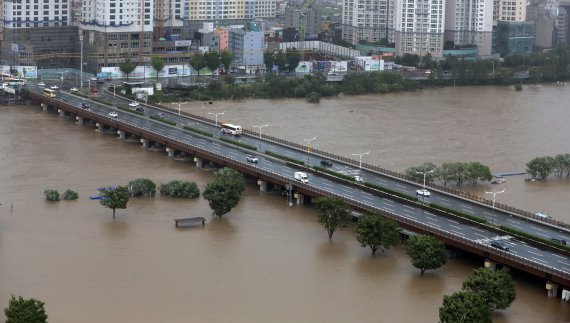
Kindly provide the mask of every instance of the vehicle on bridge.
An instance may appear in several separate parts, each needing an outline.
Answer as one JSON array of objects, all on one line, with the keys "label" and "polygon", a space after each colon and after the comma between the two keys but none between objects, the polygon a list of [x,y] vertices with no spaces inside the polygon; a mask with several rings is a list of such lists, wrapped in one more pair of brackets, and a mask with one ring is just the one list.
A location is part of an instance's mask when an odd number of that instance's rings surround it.
[{"label": "vehicle on bridge", "polygon": [[506,251],[510,251],[510,248],[505,244],[501,242],[497,241],[492,241],[491,244],[492,247],[502,250]]},{"label": "vehicle on bridge", "polygon": [[252,155],[247,155],[246,158],[247,161],[252,163],[256,163],[258,162],[258,158],[256,156]]},{"label": "vehicle on bridge", "polygon": [[224,133],[235,135],[241,135],[242,133],[242,127],[238,125],[234,125],[229,123],[224,123],[222,124],[221,125],[221,132]]},{"label": "vehicle on bridge", "polygon": [[295,172],[294,175],[295,180],[299,181],[306,184],[307,182],[308,184],[309,180],[306,174],[307,173],[301,172]]},{"label": "vehicle on bridge", "polygon": [[139,105],[139,103],[134,101],[130,103],[129,102],[129,106],[134,107],[138,107]]},{"label": "vehicle on bridge", "polygon": [[426,189],[420,189],[416,191],[416,194],[422,196],[426,197],[430,197],[431,193]]},{"label": "vehicle on bridge", "polygon": [[327,160],[321,160],[320,164],[322,165],[320,166],[328,167],[332,167],[332,165],[333,165],[331,161]]},{"label": "vehicle on bridge", "polygon": [[108,116],[114,118],[118,118],[118,113],[114,112],[110,112],[109,111]]},{"label": "vehicle on bridge", "polygon": [[44,95],[48,97],[55,98],[57,96],[56,91],[52,89],[46,89],[48,88],[44,89]]}]

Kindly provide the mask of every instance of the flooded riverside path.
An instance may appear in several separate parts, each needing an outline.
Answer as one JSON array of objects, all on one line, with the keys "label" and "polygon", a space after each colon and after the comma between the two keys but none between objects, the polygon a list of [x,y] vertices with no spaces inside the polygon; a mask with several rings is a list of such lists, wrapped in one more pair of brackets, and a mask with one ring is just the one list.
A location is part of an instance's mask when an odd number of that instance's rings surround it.
[{"label": "flooded riverside path", "polygon": [[[453,258],[441,269],[420,276],[400,247],[371,258],[368,249],[361,248],[350,230],[336,232],[331,242],[318,222],[313,207],[288,207],[279,193],[260,193],[253,181],[248,185],[239,206],[221,220],[208,217],[211,212],[204,199],[184,201],[160,197],[133,199],[126,210],[119,210],[113,222],[111,211],[88,199],[101,186],[123,184],[137,177],[147,177],[160,184],[173,179],[195,180],[202,189],[212,174],[195,168],[192,164],[171,160],[163,153],[142,150],[140,145],[126,142],[33,107],[2,107],[0,113],[0,306],[5,307],[11,293],[45,300],[49,322],[436,322],[443,295],[457,291],[476,263]],[[455,88],[389,95],[323,100],[319,106],[291,100],[190,105],[188,109],[200,115],[226,110],[225,119],[249,127],[260,122],[272,124],[263,132],[301,142],[309,136],[317,136],[316,147],[345,155],[371,149],[370,162],[401,170],[429,159],[433,162],[475,160],[490,165],[495,172],[523,169],[528,157],[570,152],[568,145],[567,109],[559,107],[570,100],[568,88],[542,87],[532,90],[526,86],[522,93],[506,88]],[[558,299],[547,299],[543,282],[530,281],[526,276],[517,276],[517,299],[509,309],[493,314],[494,322],[561,322],[570,319],[570,306]],[[506,186],[524,197],[508,203],[527,208],[521,202],[551,203],[553,210],[567,210],[568,183],[549,179],[542,189],[524,189],[528,184],[513,185],[523,179],[509,179]],[[42,193],[45,188],[78,190],[79,201],[47,203]],[[206,227],[175,229],[173,218],[206,215]],[[519,106],[495,107],[495,116],[483,116],[486,102],[498,106],[509,95]],[[549,201],[559,189],[567,199]],[[533,142],[516,144],[514,133]],[[475,145],[469,137],[483,133]],[[439,117],[439,126],[428,126]],[[541,129],[540,136],[534,137],[532,131]]]}]

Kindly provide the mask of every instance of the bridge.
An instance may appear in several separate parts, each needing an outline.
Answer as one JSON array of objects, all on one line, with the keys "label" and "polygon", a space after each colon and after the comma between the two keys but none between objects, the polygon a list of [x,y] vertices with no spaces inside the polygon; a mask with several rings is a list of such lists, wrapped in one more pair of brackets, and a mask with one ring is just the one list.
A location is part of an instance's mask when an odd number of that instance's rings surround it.
[{"label": "bridge", "polygon": [[[491,202],[468,194],[435,185],[431,185],[432,195],[427,200],[414,198],[415,192],[421,186],[401,174],[363,163],[361,170],[359,162],[322,151],[307,152],[305,146],[246,130],[239,140],[239,145],[221,135],[215,121],[164,107],[146,105],[144,115],[117,109],[107,104],[90,100],[61,91],[56,99],[42,95],[42,89],[31,85],[27,94],[32,101],[39,102],[45,110],[57,110],[60,115],[72,117],[79,123],[93,126],[101,131],[116,134],[121,138],[141,143],[145,148],[158,147],[167,151],[169,157],[175,157],[178,152],[192,156],[196,166],[201,167],[207,162],[230,167],[255,178],[262,191],[272,187],[292,187],[297,204],[323,196],[338,196],[359,211],[375,211],[395,221],[406,230],[434,235],[449,245],[469,252],[486,259],[485,265],[491,267],[501,264],[527,272],[544,279],[550,288],[549,294],[557,295],[556,286],[570,286],[570,253],[562,247],[557,248],[528,237],[535,236],[547,239],[554,237],[570,241],[570,235],[564,223],[548,219],[542,220],[533,218],[532,213],[498,204],[494,213],[490,206]],[[319,164],[322,155],[335,163],[331,169],[338,173],[357,174],[365,179],[364,184],[308,167]],[[306,165],[301,165],[257,152],[258,163],[247,162],[245,156],[253,152],[245,148],[255,147],[296,160],[306,160]],[[293,180],[294,171],[306,171],[309,175],[310,182],[305,184]],[[491,247],[491,242],[499,240],[509,246],[510,252]],[[514,228],[530,236],[511,234],[504,227]],[[163,113],[162,121],[149,118],[158,112]],[[448,210],[458,210],[471,216],[461,217]],[[120,106],[131,101],[121,98],[117,98]],[[89,109],[81,108],[84,101],[89,103]],[[112,99],[114,95],[107,93],[102,97]],[[117,117],[108,116],[112,112],[118,113]],[[436,209],[435,204],[444,206]]]}]

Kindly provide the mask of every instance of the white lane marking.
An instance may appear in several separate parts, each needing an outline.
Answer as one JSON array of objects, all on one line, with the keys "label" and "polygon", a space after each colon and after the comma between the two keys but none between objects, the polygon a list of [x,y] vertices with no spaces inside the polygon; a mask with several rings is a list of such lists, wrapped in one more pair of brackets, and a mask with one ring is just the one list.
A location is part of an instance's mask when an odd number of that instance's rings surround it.
[{"label": "white lane marking", "polygon": [[470,213],[475,214],[475,212],[471,210],[467,209],[460,209],[463,211]]},{"label": "white lane marking", "polygon": [[426,216],[426,218],[432,221],[438,222],[438,220],[437,219]]},{"label": "white lane marking", "polygon": [[519,224],[521,222],[517,221],[507,218],[507,221]]},{"label": "white lane marking", "polygon": [[530,257],[533,259],[538,262],[542,263],[543,264],[547,264],[545,265],[549,264],[545,261],[544,260],[533,257]]},{"label": "white lane marking", "polygon": [[393,203],[393,201],[389,199],[383,198],[382,197],[383,202],[388,203]]},{"label": "white lane marking", "polygon": [[441,228],[438,224],[434,223],[428,222],[428,224],[436,227]]},{"label": "white lane marking", "polygon": [[405,209],[403,209],[403,211],[411,214],[415,215],[417,214],[413,211]]},{"label": "white lane marking", "polygon": [[459,224],[459,222],[451,219],[448,219],[448,221],[454,223]]},{"label": "white lane marking", "polygon": [[535,234],[546,237],[548,238],[549,236],[545,234],[539,232],[535,232]]},{"label": "white lane marking", "polygon": [[462,229],[460,227],[453,225],[449,225],[449,226],[459,230]]},{"label": "white lane marking", "polygon": [[403,207],[413,210],[415,210],[415,208],[408,205],[402,205]]},{"label": "white lane marking", "polygon": [[535,230],[543,232],[548,232],[544,230],[539,228],[535,228]]},{"label": "white lane marking", "polygon": [[484,238],[488,238],[486,236],[475,232],[473,234],[477,235]]},{"label": "white lane marking", "polygon": [[485,211],[483,211],[483,213],[489,215],[493,216],[493,214],[489,212]]},{"label": "white lane marking", "polygon": [[395,210],[389,208],[385,208],[386,210],[392,213],[396,213]]},{"label": "white lane marking", "polygon": [[537,256],[543,256],[540,254],[532,251],[528,251],[528,253],[533,254]]},{"label": "white lane marking", "polygon": [[406,189],[407,189],[407,187],[403,185],[399,184],[396,184],[396,186]]},{"label": "white lane marking", "polygon": [[570,263],[565,262],[561,261],[557,261],[563,264],[568,265],[570,266]]},{"label": "white lane marking", "polygon": [[472,207],[465,205],[460,203],[459,205],[462,207],[469,209],[472,209]]},{"label": "white lane marking", "polygon": [[477,228],[473,228],[473,230],[481,232],[485,233],[483,232],[486,232],[482,230]]},{"label": "white lane marking", "polygon": [[559,258],[567,260],[566,259],[568,258],[559,255],[557,254],[551,254],[554,256]]}]

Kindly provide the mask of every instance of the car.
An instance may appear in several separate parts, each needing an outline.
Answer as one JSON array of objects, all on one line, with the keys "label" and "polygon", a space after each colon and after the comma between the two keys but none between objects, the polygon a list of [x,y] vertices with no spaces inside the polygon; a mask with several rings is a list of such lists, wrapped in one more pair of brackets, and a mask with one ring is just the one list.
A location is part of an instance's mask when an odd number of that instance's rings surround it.
[{"label": "car", "polygon": [[158,112],[154,114],[157,114],[155,115],[161,118],[165,118],[166,117],[165,113],[159,112]]},{"label": "car", "polygon": [[426,189],[420,189],[416,191],[416,194],[419,195],[426,197],[430,197],[431,193]]},{"label": "car", "polygon": [[140,112],[144,112],[144,108],[140,107],[136,107],[135,110],[135,111]]},{"label": "car", "polygon": [[74,87],[70,89],[70,92],[78,92],[78,89]]},{"label": "car", "polygon": [[109,111],[108,116],[114,118],[118,118],[118,113],[114,112],[110,112]]},{"label": "car", "polygon": [[567,245],[567,244],[566,240],[557,238],[551,238],[551,242],[552,241],[559,244],[563,245]]},{"label": "car", "polygon": [[363,183],[364,181],[364,180],[361,176],[357,175],[355,176],[354,177],[355,181],[359,183]]},{"label": "car", "polygon": [[328,167],[332,167],[332,165],[333,165],[331,161],[327,160],[321,160],[320,162],[321,166]]},{"label": "car", "polygon": [[45,83],[43,82],[39,82],[37,85],[41,87],[44,87],[45,85]]},{"label": "car", "polygon": [[50,89],[54,90],[58,90],[60,88],[56,85],[52,85],[51,87],[50,85]]},{"label": "car", "polygon": [[139,105],[139,103],[137,102],[132,101],[134,102],[129,103],[129,106],[134,107],[138,107]]},{"label": "car", "polygon": [[501,242],[497,241],[492,241],[491,244],[492,247],[505,251],[509,251],[510,249],[507,245]]},{"label": "car", "polygon": [[258,158],[256,156],[252,155],[247,155],[246,158],[247,161],[252,163],[256,163],[258,162]]},{"label": "car", "polygon": [[90,108],[89,107],[88,103],[82,102],[81,107],[84,109]]}]

